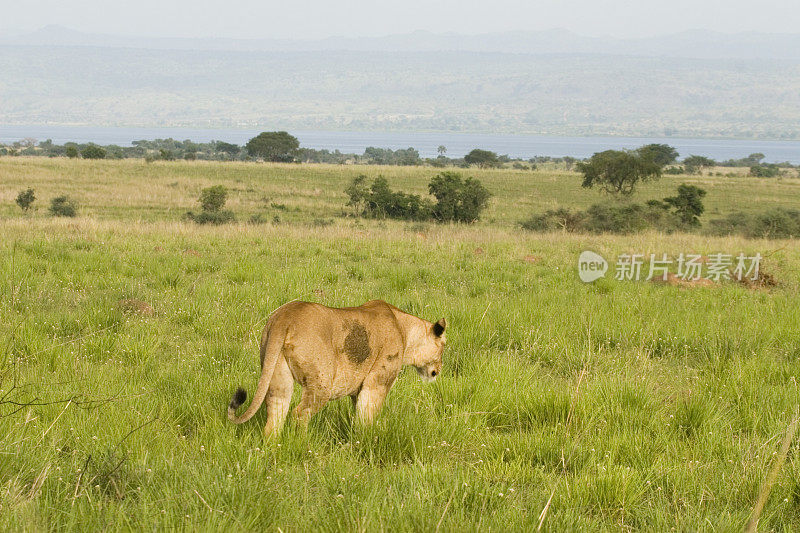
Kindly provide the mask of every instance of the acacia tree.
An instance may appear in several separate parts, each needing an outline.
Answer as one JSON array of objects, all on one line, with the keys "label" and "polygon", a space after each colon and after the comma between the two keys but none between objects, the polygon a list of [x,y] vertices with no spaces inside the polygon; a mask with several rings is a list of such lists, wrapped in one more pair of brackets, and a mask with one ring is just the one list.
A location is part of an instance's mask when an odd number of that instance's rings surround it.
[{"label": "acacia tree", "polygon": [[275,132],[262,132],[257,136],[249,140],[245,147],[249,155],[269,161],[278,162],[293,162],[299,152],[299,143],[298,139],[284,131],[277,131]]},{"label": "acacia tree", "polygon": [[464,161],[469,165],[477,165],[483,168],[492,167],[496,167],[500,165],[500,162],[497,154],[491,151],[479,149],[474,149],[464,156]]},{"label": "acacia tree", "polygon": [[614,194],[628,195],[632,194],[638,182],[658,179],[661,175],[662,167],[651,159],[642,156],[636,152],[611,150],[596,153],[588,160],[577,164],[578,170],[584,174],[583,188],[592,188],[597,185],[603,191]]},{"label": "acacia tree", "polygon": [[214,145],[215,149],[220,152],[226,153],[230,156],[234,156],[239,154],[240,150],[240,146],[222,141],[217,141]]},{"label": "acacia tree", "polygon": [[648,144],[637,149],[636,152],[643,157],[651,159],[656,163],[662,166],[670,165],[676,161],[679,154],[676,149],[666,144]]},{"label": "acacia tree", "polygon": [[707,194],[704,189],[691,185],[683,184],[678,187],[677,196],[664,198],[665,204],[672,206],[675,210],[676,214],[680,217],[681,222],[689,226],[700,226],[698,217],[704,212],[704,207],[701,199]]},{"label": "acacia tree", "polygon": [[683,163],[685,168],[687,172],[692,174],[697,172],[698,169],[705,167],[712,167],[716,165],[716,163],[714,160],[707,157],[695,155],[690,155],[684,159]]}]

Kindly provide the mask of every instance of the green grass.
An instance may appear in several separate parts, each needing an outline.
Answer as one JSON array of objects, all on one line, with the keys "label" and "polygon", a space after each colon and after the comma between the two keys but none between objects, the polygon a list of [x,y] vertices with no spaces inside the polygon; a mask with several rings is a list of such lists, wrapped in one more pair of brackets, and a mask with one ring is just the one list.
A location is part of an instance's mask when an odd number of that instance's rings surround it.
[{"label": "green grass", "polygon": [[[340,219],[325,228],[308,223],[341,211],[341,185],[356,172],[385,173],[423,189],[431,170],[248,165],[101,163],[3,159],[0,259],[0,399],[0,530],[124,530],[157,529],[258,531],[355,530],[533,530],[549,500],[544,530],[739,530],[744,525],[798,400],[800,251],[793,243],[650,233],[630,236],[535,235],[514,229],[512,222],[525,208],[494,204],[490,220],[471,228]],[[412,371],[402,373],[373,428],[354,428],[350,400],[334,401],[313,419],[307,435],[290,424],[278,440],[263,441],[264,411],[242,426],[230,425],[224,413],[232,392],[240,383],[252,392],[258,373],[257,341],[267,315],[281,304],[297,297],[340,307],[379,297],[426,319],[448,317],[448,342],[443,375],[433,384],[423,384]],[[585,286],[576,276],[576,257],[586,248],[610,258],[621,252],[771,253],[762,266],[782,283],[771,290],[751,290],[732,283],[697,289],[608,280]],[[203,186],[239,180],[296,210],[296,223],[202,227],[175,221]],[[800,529],[800,469],[794,444],[762,517],[761,530]],[[50,219],[42,211],[27,218],[7,205],[27,183],[43,196],[72,193],[87,207],[78,219]],[[568,186],[548,193],[546,173],[477,172],[502,199],[528,187],[537,203],[568,202]],[[796,183],[739,179],[767,198]],[[148,303],[154,313],[139,313],[120,303],[129,298]],[[242,199],[228,205],[239,214],[255,205]],[[152,181],[147,188],[132,183],[137,171]]]}]

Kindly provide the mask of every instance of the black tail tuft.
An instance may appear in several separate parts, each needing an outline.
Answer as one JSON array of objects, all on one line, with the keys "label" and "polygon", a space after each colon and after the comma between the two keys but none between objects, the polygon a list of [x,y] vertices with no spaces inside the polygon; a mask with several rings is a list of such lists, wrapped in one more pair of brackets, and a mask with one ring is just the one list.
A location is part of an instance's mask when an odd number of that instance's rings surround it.
[{"label": "black tail tuft", "polygon": [[234,394],[233,398],[231,400],[229,407],[234,410],[238,409],[245,401],[247,397],[247,394],[245,390],[239,387]]}]

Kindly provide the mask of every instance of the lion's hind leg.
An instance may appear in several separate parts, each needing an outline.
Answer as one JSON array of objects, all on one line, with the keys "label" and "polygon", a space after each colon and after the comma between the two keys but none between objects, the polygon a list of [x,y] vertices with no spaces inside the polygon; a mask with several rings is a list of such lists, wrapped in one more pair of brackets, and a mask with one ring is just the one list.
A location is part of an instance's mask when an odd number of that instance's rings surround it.
[{"label": "lion's hind leg", "polygon": [[330,400],[330,394],[325,388],[309,384],[303,388],[300,401],[294,411],[294,416],[301,427],[306,428],[310,420],[311,416],[320,410]]},{"label": "lion's hind leg", "polygon": [[279,433],[283,427],[285,421],[289,410],[293,391],[294,381],[291,371],[284,357],[280,357],[275,368],[265,402],[267,409],[267,422],[264,431],[265,436],[269,437],[273,434]]}]

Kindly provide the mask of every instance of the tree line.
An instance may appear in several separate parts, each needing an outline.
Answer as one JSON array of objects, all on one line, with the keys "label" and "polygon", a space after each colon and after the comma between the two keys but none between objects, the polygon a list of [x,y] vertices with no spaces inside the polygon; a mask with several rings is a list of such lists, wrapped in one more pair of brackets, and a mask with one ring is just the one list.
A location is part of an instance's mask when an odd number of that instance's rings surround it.
[{"label": "tree line", "polygon": [[[256,161],[343,164],[359,164],[448,167],[509,168],[520,170],[535,170],[541,163],[561,166],[568,171],[588,162],[569,156],[560,157],[538,156],[526,159],[516,158],[479,148],[475,148],[462,157],[448,157],[446,146],[438,146],[437,157],[423,158],[415,148],[396,149],[367,147],[362,154],[301,147],[298,139],[285,131],[261,132],[243,145],[219,141],[200,143],[189,140],[162,139],[133,141],[131,146],[107,145],[103,146],[93,143],[66,143],[60,146],[49,140],[38,142],[34,139],[24,139],[8,145],[0,144],[0,156],[35,156],[101,159],[141,158],[149,162],[181,160]],[[789,163],[764,163],[765,154],[755,153],[739,159],[731,159],[719,162],[705,156],[689,155],[679,162],[677,150],[665,144],[649,144],[634,150],[608,150],[596,154],[587,160],[610,165],[616,168],[638,166],[642,176],[648,175],[647,161],[657,164],[665,174],[695,174],[714,167],[748,167],[753,177],[777,177],[794,166]]]}]

